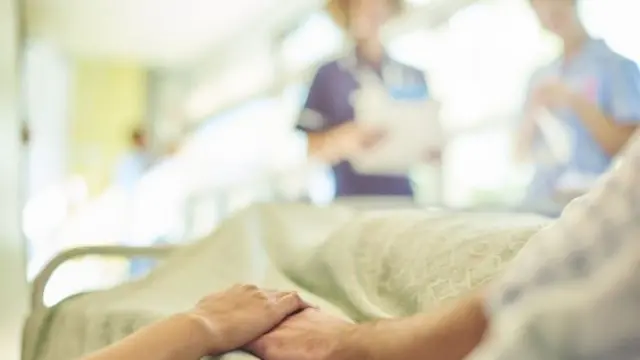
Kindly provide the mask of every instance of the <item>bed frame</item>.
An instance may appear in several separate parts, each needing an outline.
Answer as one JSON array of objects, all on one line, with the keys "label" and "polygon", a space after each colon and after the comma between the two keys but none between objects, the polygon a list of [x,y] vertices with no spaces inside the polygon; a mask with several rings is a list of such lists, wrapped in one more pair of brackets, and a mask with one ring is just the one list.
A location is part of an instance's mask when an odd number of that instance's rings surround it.
[{"label": "bed frame", "polygon": [[163,246],[141,247],[113,246],[92,246],[75,248],[63,252],[54,257],[40,272],[33,281],[31,288],[31,302],[30,313],[23,330],[22,353],[22,360],[35,360],[35,352],[40,336],[40,329],[47,316],[50,308],[45,305],[44,300],[44,293],[49,281],[57,269],[67,262],[80,258],[88,256],[94,256],[114,258],[130,259],[140,257],[160,260],[164,259],[173,253],[180,246]]}]

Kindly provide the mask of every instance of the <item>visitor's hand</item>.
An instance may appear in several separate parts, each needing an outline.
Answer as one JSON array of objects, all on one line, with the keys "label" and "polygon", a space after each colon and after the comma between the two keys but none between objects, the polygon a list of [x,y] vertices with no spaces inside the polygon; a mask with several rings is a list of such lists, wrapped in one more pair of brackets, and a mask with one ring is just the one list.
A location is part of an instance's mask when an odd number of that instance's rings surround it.
[{"label": "visitor's hand", "polygon": [[327,314],[315,309],[307,309],[289,318],[272,331],[247,346],[246,350],[263,360],[343,360],[361,358],[358,353],[359,349],[349,349],[349,340],[357,326]]},{"label": "visitor's hand", "polygon": [[558,108],[567,107],[571,105],[572,100],[575,95],[574,91],[566,84],[559,80],[556,79],[550,80],[544,82],[533,91],[531,102],[535,108]]},{"label": "visitor's hand", "polygon": [[295,292],[264,291],[254,286],[248,285],[237,285],[224,292],[213,294],[202,299],[195,308],[186,314],[197,320],[202,326],[208,354],[219,354],[235,350],[256,339],[268,332],[290,315],[308,307]]},{"label": "visitor's hand", "polygon": [[348,159],[364,152],[378,144],[385,135],[381,129],[354,121],[350,121],[329,130],[325,133],[325,143],[323,147],[323,152],[327,161],[334,163]]}]

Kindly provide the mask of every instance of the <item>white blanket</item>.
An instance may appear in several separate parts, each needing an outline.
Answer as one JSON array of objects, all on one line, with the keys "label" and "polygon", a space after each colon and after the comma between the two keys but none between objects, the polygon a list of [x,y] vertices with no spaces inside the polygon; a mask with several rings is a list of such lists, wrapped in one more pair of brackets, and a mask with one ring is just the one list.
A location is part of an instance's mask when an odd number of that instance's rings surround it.
[{"label": "white blanket", "polygon": [[[331,312],[358,320],[405,315],[428,309],[441,301],[461,295],[492,277],[546,221],[536,217],[520,216],[429,213],[415,210],[371,213],[360,213],[341,207],[318,208],[302,205],[267,205],[253,207],[228,220],[211,236],[176,253],[147,278],[105,291],[82,295],[67,300],[50,310],[50,315],[39,334],[37,354],[34,360],[69,360],[112,343],[154,320],[190,307],[202,296],[212,291],[221,290],[235,283],[253,283],[270,288],[299,290],[308,300]],[[223,356],[225,360],[252,357],[242,354]]]}]

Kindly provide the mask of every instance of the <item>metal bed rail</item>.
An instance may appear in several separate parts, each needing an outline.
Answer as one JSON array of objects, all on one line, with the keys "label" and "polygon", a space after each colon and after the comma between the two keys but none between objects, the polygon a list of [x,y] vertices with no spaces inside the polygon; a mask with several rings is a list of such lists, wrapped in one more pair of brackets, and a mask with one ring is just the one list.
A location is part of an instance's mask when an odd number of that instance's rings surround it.
[{"label": "metal bed rail", "polygon": [[139,257],[157,259],[164,259],[171,255],[179,246],[128,247],[124,246],[89,246],[87,247],[79,247],[64,251],[56,256],[41,270],[32,283],[31,292],[31,312],[23,330],[22,357],[23,360],[34,360],[35,353],[39,339],[40,331],[48,315],[48,308],[44,301],[44,294],[49,281],[57,269],[67,262],[80,258],[90,256],[110,257],[129,259]]}]

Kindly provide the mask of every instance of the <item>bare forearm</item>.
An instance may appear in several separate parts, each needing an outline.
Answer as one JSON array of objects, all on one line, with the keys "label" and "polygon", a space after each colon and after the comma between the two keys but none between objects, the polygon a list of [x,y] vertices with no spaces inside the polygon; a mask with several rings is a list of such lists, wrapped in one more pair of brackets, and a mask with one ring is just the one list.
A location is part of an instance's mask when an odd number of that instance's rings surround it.
[{"label": "bare forearm", "polygon": [[318,132],[308,133],[307,137],[308,141],[308,156],[316,160],[329,164],[334,164],[343,160],[344,156],[340,152],[340,146],[334,143],[334,140],[331,129],[326,131]]},{"label": "bare forearm", "polygon": [[312,133],[307,133],[308,151],[308,156],[319,159],[323,159],[326,155],[325,156],[326,148],[326,134],[323,132],[314,132]]},{"label": "bare forearm", "polygon": [[482,298],[475,295],[457,303],[446,310],[436,314],[420,315],[407,319],[384,321],[371,325],[366,325],[360,332],[353,335],[364,339],[358,342],[363,345],[360,359],[373,360],[408,359],[462,360],[480,343],[487,327],[488,322],[484,312]]},{"label": "bare forearm", "polygon": [[203,330],[197,320],[185,315],[177,315],[166,320],[159,322],[141,330],[121,341],[83,359],[86,360],[197,360],[207,355],[208,351],[204,345],[207,340],[203,338]]},{"label": "bare forearm", "polygon": [[615,156],[624,146],[635,130],[635,126],[629,126],[616,124],[615,120],[607,117],[597,105],[579,95],[575,95],[571,101],[571,106],[583,122],[595,139],[606,153],[611,156]]}]

